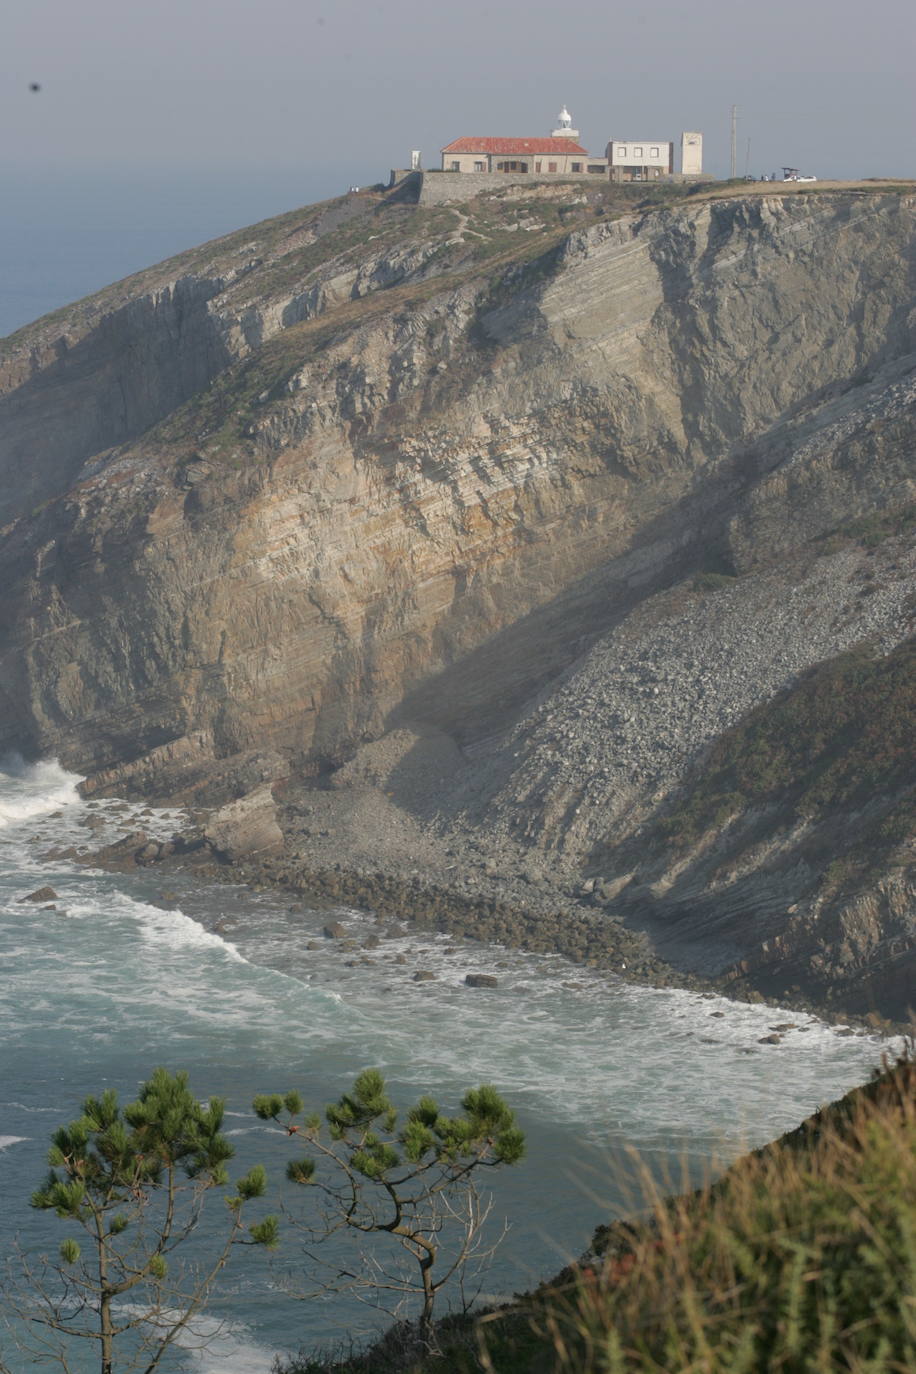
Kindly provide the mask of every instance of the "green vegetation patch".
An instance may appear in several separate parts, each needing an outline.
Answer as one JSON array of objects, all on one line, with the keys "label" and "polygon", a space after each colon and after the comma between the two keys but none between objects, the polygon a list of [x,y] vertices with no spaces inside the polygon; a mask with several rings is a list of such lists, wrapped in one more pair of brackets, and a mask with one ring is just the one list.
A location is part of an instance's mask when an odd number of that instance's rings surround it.
[{"label": "green vegetation patch", "polygon": [[866,649],[853,650],[812,669],[794,686],[749,714],[741,723],[723,733],[714,744],[703,771],[686,798],[659,825],[664,838],[684,848],[746,807],[777,803],[796,818],[812,816],[829,807],[860,807],[877,795],[912,794],[916,786],[916,641],[910,640],[885,657],[876,658]]},{"label": "green vegetation patch", "polygon": [[852,543],[859,543],[868,548],[876,548],[889,538],[908,533],[916,529],[916,501],[894,510],[876,512],[850,521],[836,527],[817,540],[818,552],[825,555],[836,552]]},{"label": "green vegetation patch", "polygon": [[714,571],[704,571],[695,575],[691,584],[693,591],[711,591],[720,590],[732,586],[737,580],[736,576],[732,574]]}]

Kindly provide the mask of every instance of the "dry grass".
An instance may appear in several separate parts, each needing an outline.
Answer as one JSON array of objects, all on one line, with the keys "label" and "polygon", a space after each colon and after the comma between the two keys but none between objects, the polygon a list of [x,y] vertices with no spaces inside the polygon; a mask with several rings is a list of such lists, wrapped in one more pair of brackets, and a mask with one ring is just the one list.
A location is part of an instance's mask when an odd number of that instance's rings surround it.
[{"label": "dry grass", "polygon": [[693,203],[700,199],[717,199],[752,196],[815,195],[826,192],[852,192],[874,194],[885,192],[908,194],[916,193],[916,180],[908,178],[876,178],[856,180],[820,180],[816,182],[728,182],[723,184],[703,183],[691,199]]},{"label": "dry grass", "polygon": [[717,1182],[680,1196],[662,1196],[649,1170],[641,1166],[640,1188],[652,1205],[637,1220],[617,1221],[597,1232],[592,1257],[525,1299],[478,1319],[456,1315],[437,1326],[437,1354],[418,1349],[416,1328],[402,1324],[366,1352],[300,1358],[279,1367],[283,1374],[759,1374],[908,1374],[916,1368],[916,1066],[911,1047],[893,1066],[778,1141],[738,1160]]},{"label": "dry grass", "polygon": [[[650,1222],[610,1228],[608,1251],[592,1265],[580,1268],[565,1288],[542,1297],[529,1318],[540,1340],[541,1358],[527,1367],[581,1374],[752,1374],[778,1370],[790,1374],[903,1374],[916,1368],[916,1064],[907,1056],[877,1083],[812,1119],[791,1136],[740,1161],[716,1184],[675,1200],[655,1196]],[[494,1374],[524,1367],[484,1352],[483,1368]]]}]

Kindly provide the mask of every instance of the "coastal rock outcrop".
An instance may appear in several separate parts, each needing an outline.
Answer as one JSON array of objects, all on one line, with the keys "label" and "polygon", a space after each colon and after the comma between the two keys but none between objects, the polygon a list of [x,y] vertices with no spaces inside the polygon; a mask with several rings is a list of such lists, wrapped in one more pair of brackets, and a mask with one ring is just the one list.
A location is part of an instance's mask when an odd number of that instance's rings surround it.
[{"label": "coastal rock outcrop", "polygon": [[[809,503],[805,538],[832,524],[838,506],[870,509],[913,481],[897,431],[913,401],[899,386],[914,346],[906,271],[913,252],[913,204],[901,195],[739,198],[597,222],[498,272],[465,263],[419,280],[385,288],[286,328],[275,295],[282,266],[287,294],[312,259],[299,249],[270,259],[245,242],[214,245],[195,275],[183,260],[174,284],[141,280],[125,302],[57,349],[28,335],[8,341],[0,448],[11,494],[3,543],[4,739],[98,774],[165,748],[213,764],[264,747],[318,766],[341,763],[359,740],[381,732],[396,707],[465,741],[505,723],[513,710],[569,662],[581,641],[689,566],[747,544],[752,519],[760,526],[766,474],[805,469],[804,443],[844,409],[878,430],[891,418],[893,443],[880,439],[881,460],[837,465],[852,490],[827,509]],[[372,228],[444,246],[428,219],[451,212],[376,206]],[[55,405],[82,411],[90,387],[97,426],[66,455],[53,416]],[[101,398],[116,357],[115,392],[157,392],[156,405],[116,416]],[[189,339],[165,323],[162,366],[155,351],[155,303],[194,302],[180,314]],[[362,257],[377,258],[364,213],[337,225],[335,243],[360,225]],[[285,233],[320,248],[314,215]],[[169,761],[161,754],[154,774],[168,787]],[[42,475],[39,488],[18,480],[23,469]]]},{"label": "coastal rock outcrop", "polygon": [[[863,922],[898,920],[898,950],[907,947],[908,866],[869,876],[867,890],[806,888],[809,853],[777,865],[769,899],[741,903],[704,862],[714,831],[686,865],[670,852],[635,853],[720,735],[817,664],[867,642],[885,656],[912,635],[914,462],[916,201],[911,191],[863,188],[819,194],[680,194],[670,205],[633,206],[619,190],[511,189],[458,208],[412,206],[372,192],[301,210],[181,256],[11,337],[0,346],[0,467],[5,495],[0,536],[0,747],[58,756],[96,791],[226,804],[210,842],[226,856],[263,852],[281,843],[269,796],[289,780],[364,798],[376,793],[427,834],[456,836],[455,869],[479,857],[484,885],[514,872],[533,882],[592,883],[583,899],[652,927],[671,954],[702,937],[702,921],[676,916],[673,895],[709,899],[715,887],[734,918],[703,946],[709,968],[754,963],[793,905],[819,891],[818,939],[842,948],[831,921],[856,926],[843,976],[875,965]],[[742,860],[763,889],[774,851],[762,843]],[[816,976],[807,945],[802,980]],[[840,976],[831,952],[822,976]]]},{"label": "coastal rock outcrop", "polygon": [[283,835],[277,821],[276,807],[270,786],[265,785],[212,813],[203,831],[204,838],[218,855],[231,862],[277,851],[282,847]]}]

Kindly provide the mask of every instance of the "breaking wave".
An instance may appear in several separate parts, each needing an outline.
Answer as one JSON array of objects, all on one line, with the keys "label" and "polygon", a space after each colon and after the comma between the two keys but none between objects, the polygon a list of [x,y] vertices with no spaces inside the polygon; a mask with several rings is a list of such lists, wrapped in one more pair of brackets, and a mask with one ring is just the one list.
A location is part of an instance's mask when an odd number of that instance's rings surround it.
[{"label": "breaking wave", "polygon": [[78,775],[67,772],[55,759],[29,764],[16,754],[7,754],[0,759],[0,829],[34,816],[44,815],[80,801],[77,787],[82,780]]}]

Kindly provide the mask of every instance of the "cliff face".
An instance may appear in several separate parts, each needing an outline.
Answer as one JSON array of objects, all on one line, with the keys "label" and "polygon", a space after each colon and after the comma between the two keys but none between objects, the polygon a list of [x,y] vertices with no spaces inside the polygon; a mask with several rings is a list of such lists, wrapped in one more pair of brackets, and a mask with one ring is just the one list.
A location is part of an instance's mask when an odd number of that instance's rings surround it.
[{"label": "cliff face", "polygon": [[[819,623],[824,577],[806,572],[816,628],[790,653],[767,570],[850,518],[901,509],[914,496],[914,197],[879,193],[728,197],[622,214],[611,198],[513,190],[463,206],[426,210],[363,194],[290,215],[190,253],[11,337],[0,354],[0,462],[3,470],[0,746],[57,753],[96,787],[161,795],[192,786],[222,797],[293,769],[333,769],[392,725],[438,727],[467,751],[511,728],[522,744],[457,781],[445,809],[505,829],[584,864],[611,832],[623,841],[720,728],[814,662],[876,632],[886,649],[905,635],[904,588],[875,624],[853,615],[842,628]],[[543,735],[543,692],[600,638],[605,684],[637,635],[651,651],[654,596],[698,573],[734,576],[757,590],[728,632],[758,645],[744,686],[718,712],[694,710],[673,743],[660,728],[651,745],[671,766],[635,762],[636,776],[618,776],[611,732],[568,787]],[[701,681],[703,633],[697,628],[691,692]],[[578,712],[598,711],[603,690],[594,685]]]}]

